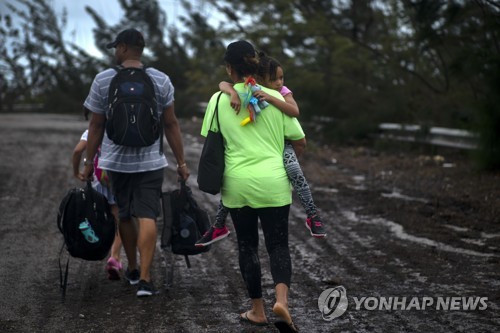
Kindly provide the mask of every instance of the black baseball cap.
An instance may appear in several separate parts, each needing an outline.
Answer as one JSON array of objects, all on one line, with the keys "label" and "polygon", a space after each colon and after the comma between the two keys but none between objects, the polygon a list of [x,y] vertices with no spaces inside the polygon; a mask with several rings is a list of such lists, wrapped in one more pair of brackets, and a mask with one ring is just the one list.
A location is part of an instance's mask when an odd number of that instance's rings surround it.
[{"label": "black baseball cap", "polygon": [[224,57],[224,61],[231,63],[243,63],[246,56],[254,57],[256,56],[256,52],[252,44],[244,40],[238,40],[240,41],[233,42],[228,45]]},{"label": "black baseball cap", "polygon": [[112,42],[107,44],[106,47],[108,49],[116,47],[119,43],[123,43],[129,45],[133,45],[141,47],[145,47],[145,42],[142,33],[137,30],[133,28],[132,28],[121,31],[117,36],[116,39]]}]

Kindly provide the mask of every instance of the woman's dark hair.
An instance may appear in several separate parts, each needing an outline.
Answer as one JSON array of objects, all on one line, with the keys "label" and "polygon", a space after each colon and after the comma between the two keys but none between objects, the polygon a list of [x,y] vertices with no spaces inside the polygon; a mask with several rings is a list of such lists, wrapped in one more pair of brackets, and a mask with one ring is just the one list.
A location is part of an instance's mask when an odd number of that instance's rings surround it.
[{"label": "woman's dark hair", "polygon": [[273,82],[276,78],[277,68],[282,67],[280,63],[275,59],[267,55],[263,52],[259,52],[259,65],[257,75],[260,81],[264,82],[268,80]]},{"label": "woman's dark hair", "polygon": [[228,46],[224,57],[224,61],[232,67],[240,77],[255,75],[257,72],[259,64],[259,59],[257,54],[253,46],[249,42],[245,41],[239,41],[231,43]]}]

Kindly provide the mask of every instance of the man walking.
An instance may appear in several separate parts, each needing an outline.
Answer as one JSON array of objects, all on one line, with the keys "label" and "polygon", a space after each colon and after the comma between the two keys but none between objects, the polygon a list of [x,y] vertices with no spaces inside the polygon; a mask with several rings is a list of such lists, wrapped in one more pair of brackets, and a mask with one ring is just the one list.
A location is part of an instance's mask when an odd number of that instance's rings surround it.
[{"label": "man walking", "polygon": [[[174,88],[168,76],[162,72],[150,67],[144,68],[141,59],[145,43],[142,34],[135,29],[128,29],[119,33],[114,41],[107,44],[107,48],[115,48],[115,59],[120,69],[109,68],[97,74],[92,84],[89,94],[83,105],[93,113],[89,125],[87,157],[83,174],[85,180],[92,176],[92,160],[101,144],[99,167],[108,172],[113,190],[119,209],[120,222],[119,229],[128,262],[125,278],[133,285],[138,285],[137,296],[150,296],[157,293],[151,280],[150,270],[153,260],[157,237],[156,219],[160,213],[160,200],[164,169],[168,164],[162,150],[163,131],[176,160],[179,177],[186,181],[190,174],[185,162],[180,127],[174,111]],[[133,136],[144,131],[145,117],[149,117],[148,122],[160,121],[145,135],[153,137],[153,141],[145,143]],[[135,132],[123,133],[128,141],[121,142],[109,127],[116,132],[122,129],[135,128]],[[124,82],[115,90],[116,81],[112,79],[118,75],[126,81],[129,77],[137,78],[129,82]],[[128,126],[111,126],[122,114],[126,114],[123,118]],[[120,93],[136,94],[135,99],[125,99]],[[140,256],[140,266],[137,259],[137,248]],[[148,115],[144,110],[151,110]],[[138,225],[134,222],[133,217],[137,220]]]}]

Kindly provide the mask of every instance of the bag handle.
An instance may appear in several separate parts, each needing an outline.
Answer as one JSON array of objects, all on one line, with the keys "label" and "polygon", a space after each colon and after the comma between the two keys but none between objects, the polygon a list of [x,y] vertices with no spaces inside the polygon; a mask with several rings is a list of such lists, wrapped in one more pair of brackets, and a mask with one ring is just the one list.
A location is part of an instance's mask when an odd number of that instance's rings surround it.
[{"label": "bag handle", "polygon": [[221,91],[218,96],[217,99],[214,114],[211,121],[210,125],[209,130],[212,130],[212,127],[215,116],[217,120],[217,123],[218,131],[221,132],[219,119],[218,114],[218,108],[219,100],[223,92]]},{"label": "bag handle", "polygon": [[186,204],[187,202],[187,198],[189,194],[190,189],[189,188],[186,184],[186,181],[184,180],[179,180],[179,187],[178,196],[177,207],[178,211],[181,211]]},{"label": "bag handle", "polygon": [[92,209],[94,213],[94,217],[95,221],[98,221],[98,217],[96,209],[96,199],[94,196],[94,190],[92,186],[92,184],[90,180],[87,180],[87,189],[86,194],[87,192],[89,196],[92,203]]},{"label": "bag handle", "polygon": [[90,180],[88,180],[86,181],[86,185],[91,201],[94,202],[94,198],[92,189],[92,184]]}]

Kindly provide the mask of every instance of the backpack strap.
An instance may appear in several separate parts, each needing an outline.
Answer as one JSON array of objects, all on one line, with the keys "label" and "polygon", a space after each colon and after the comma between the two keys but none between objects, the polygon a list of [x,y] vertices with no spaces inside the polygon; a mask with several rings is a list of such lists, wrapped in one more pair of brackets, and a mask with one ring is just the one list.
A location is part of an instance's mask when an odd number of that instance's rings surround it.
[{"label": "backpack strap", "polygon": [[60,287],[62,299],[64,301],[66,293],[69,263],[70,258],[68,255],[68,258],[66,262],[64,276],[63,275],[61,261],[62,252],[63,252],[65,244],[64,240],[59,253],[59,269],[60,283]]},{"label": "backpack strap", "polygon": [[188,255],[184,255],[184,257],[186,264],[187,268],[191,268],[190,260],[189,259]]},{"label": "backpack strap", "polygon": [[[160,118],[159,116],[160,135],[160,139],[159,137],[160,142],[159,155],[163,155],[163,143],[164,137],[163,118],[163,113],[162,111]],[[154,80],[148,75],[146,70],[151,66],[145,65],[143,65],[142,69],[147,76],[150,77],[153,88],[155,91],[155,95],[156,93],[155,87],[155,83]],[[156,107],[158,108],[158,103],[156,103]]]},{"label": "backpack strap", "polygon": [[[163,111],[159,119],[160,133],[160,139],[159,137],[160,142],[159,155],[162,155],[163,153],[163,146],[164,134],[163,121],[162,116],[163,118]],[[150,66],[146,65],[143,65],[142,69],[146,75],[150,78],[152,85],[152,86],[155,91],[155,95],[156,93],[155,87],[155,83],[154,81],[146,71]],[[156,103],[156,107],[158,108],[158,103]]]},{"label": "backpack strap", "polygon": [[57,225],[60,232],[64,234],[63,225],[62,227],[65,212],[69,201],[69,198],[68,193],[64,198],[60,205],[57,217]]},{"label": "backpack strap", "polygon": [[[185,209],[187,203],[191,201],[191,197],[192,193],[190,188],[187,186],[185,181],[181,179],[180,184],[180,190],[179,192],[181,197],[182,207],[181,209]],[[188,255],[184,255],[184,259],[186,264],[187,269],[191,268],[191,264]]]}]

